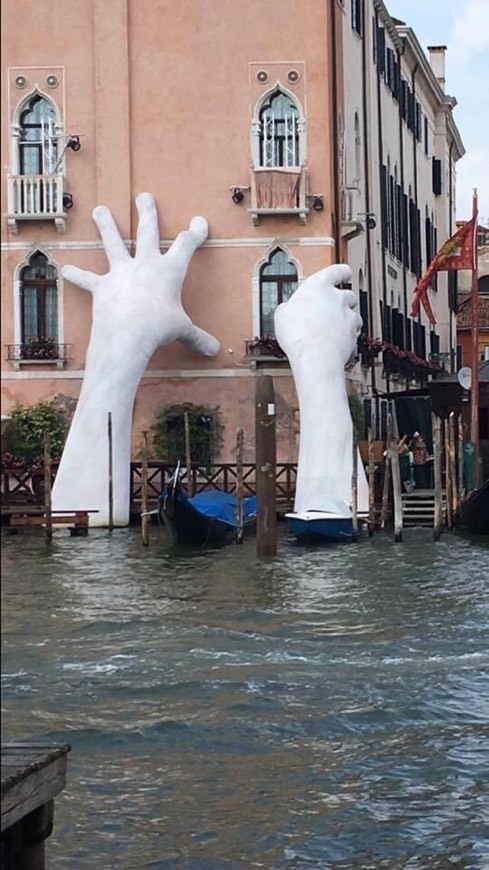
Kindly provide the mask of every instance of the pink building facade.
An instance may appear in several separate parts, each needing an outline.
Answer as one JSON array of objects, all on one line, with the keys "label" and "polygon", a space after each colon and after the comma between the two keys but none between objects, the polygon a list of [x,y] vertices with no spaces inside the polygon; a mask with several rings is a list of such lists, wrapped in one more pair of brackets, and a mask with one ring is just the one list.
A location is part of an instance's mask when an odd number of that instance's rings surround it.
[{"label": "pink building facade", "polygon": [[[103,274],[108,266],[91,213],[98,204],[110,207],[129,250],[134,251],[137,223],[134,196],[148,190],[158,202],[162,253],[194,215],[202,214],[210,224],[209,238],[193,258],[184,287],[184,306],[195,323],[218,337],[222,351],[213,359],[199,357],[176,343],[156,352],[139,387],[134,411],[133,457],[157,418],[189,404],[219,423],[219,447],[213,459],[232,461],[238,426],[245,430],[245,461],[254,461],[254,406],[256,373],[273,374],[276,398],[278,459],[293,462],[297,459],[298,405],[288,363],[271,341],[255,347],[255,336],[273,336],[273,310],[310,274],[336,261],[349,262],[366,334],[424,358],[455,360],[456,338],[455,307],[443,274],[433,301],[438,324],[431,329],[423,310],[416,321],[409,316],[414,285],[440,243],[450,236],[455,220],[456,162],[465,152],[451,112],[456,100],[444,93],[444,47],[431,49],[429,59],[409,28],[391,18],[382,0],[285,0],[281,3],[193,0],[81,0],[76,4],[53,0],[47,10],[31,0],[5,0],[2,64],[2,414],[7,414],[14,404],[52,398],[71,411],[80,392],[91,323],[91,297],[62,278],[61,269],[66,263]],[[347,371],[349,393],[369,402],[377,438],[386,394],[424,384],[414,375],[386,371],[382,354],[370,360],[360,348],[358,362]]]},{"label": "pink building facade", "polygon": [[61,277],[61,267],[68,263],[103,274],[108,265],[90,212],[100,203],[109,207],[129,248],[134,249],[137,221],[134,199],[138,192],[151,191],[158,204],[162,252],[197,213],[206,216],[210,226],[209,239],[194,257],[184,288],[184,305],[196,324],[214,333],[222,345],[218,357],[204,360],[177,344],[157,351],[140,386],[134,413],[133,446],[137,453],[143,429],[149,429],[162,408],[189,402],[218,412],[224,435],[219,459],[232,459],[237,426],[244,427],[247,459],[254,457],[254,401],[256,372],[265,371],[275,375],[279,458],[293,462],[296,456],[297,402],[288,364],[270,354],[260,360],[246,344],[256,336],[273,333],[273,309],[309,274],[335,261],[334,110],[341,98],[341,39],[332,46],[332,21],[342,15],[341,4],[285,0],[278,16],[275,4],[254,0],[244,5],[223,1],[185,0],[162,4],[153,0],[82,0],[74,5],[55,0],[47,9],[29,0],[7,0],[4,30],[2,148],[4,171],[2,178],[2,369],[3,415],[18,401],[28,404],[55,396],[64,407],[74,403],[80,391],[91,320],[91,298]]}]

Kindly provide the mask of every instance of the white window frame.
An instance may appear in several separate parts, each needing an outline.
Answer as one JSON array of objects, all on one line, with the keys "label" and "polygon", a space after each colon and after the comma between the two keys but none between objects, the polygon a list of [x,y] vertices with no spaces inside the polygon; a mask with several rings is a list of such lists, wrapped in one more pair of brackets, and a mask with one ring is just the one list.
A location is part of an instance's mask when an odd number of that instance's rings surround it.
[{"label": "white window frame", "polygon": [[[57,299],[58,333],[57,343],[64,346],[64,281],[61,269],[61,265],[54,260],[47,249],[42,245],[34,245],[26,254],[24,260],[17,264],[14,271],[13,284],[14,341],[14,345],[20,345],[22,341],[20,294],[21,288],[21,275],[24,268],[30,265],[31,258],[38,253],[42,254],[46,257],[48,264],[55,268],[57,273]],[[13,360],[14,369],[18,370],[22,366],[29,366],[36,365],[37,361],[27,360]],[[58,368],[63,368],[65,360],[43,360],[42,365],[54,365]]]}]

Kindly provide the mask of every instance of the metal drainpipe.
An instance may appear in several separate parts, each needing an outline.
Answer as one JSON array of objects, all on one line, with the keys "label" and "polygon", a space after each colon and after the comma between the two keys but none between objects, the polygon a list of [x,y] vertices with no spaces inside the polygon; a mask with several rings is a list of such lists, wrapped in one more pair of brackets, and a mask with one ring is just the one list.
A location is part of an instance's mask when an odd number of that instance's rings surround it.
[{"label": "metal drainpipe", "polygon": [[[371,234],[368,224],[368,216],[370,213],[370,184],[369,171],[370,163],[369,146],[367,80],[367,54],[365,16],[364,19],[364,32],[362,42],[362,91],[363,125],[364,163],[365,191],[365,198],[366,224],[365,228],[366,236],[366,248],[368,283],[368,308],[370,324],[370,328],[373,329],[374,320],[373,303],[372,268],[372,257]],[[375,356],[371,361],[371,379],[372,395],[376,392]]]},{"label": "metal drainpipe", "polygon": [[[404,185],[404,161],[403,138],[403,123],[401,99],[402,95],[402,90],[398,97],[399,123],[399,140],[400,162],[400,184],[402,195],[405,196]],[[407,349],[408,317],[407,282],[407,269],[404,256],[404,251],[402,251],[402,271],[403,283],[404,319],[404,348]],[[401,58],[402,52],[398,52],[399,79],[400,81]],[[403,239],[400,243],[403,244]]]},{"label": "metal drainpipe", "polygon": [[[413,172],[414,200],[416,209],[418,209],[418,183],[417,160],[417,141],[414,129],[412,132],[413,136]],[[415,79],[418,68],[418,64],[416,64],[413,70],[411,79],[413,99],[414,111],[414,128],[416,126],[415,121],[416,115],[415,108],[416,102],[415,98],[416,94],[415,87]],[[421,312],[418,313],[418,322],[421,323]],[[420,232],[419,247],[421,249],[421,234]],[[420,249],[419,254],[421,260],[421,251]]]},{"label": "metal drainpipe", "polygon": [[[452,185],[452,151],[454,144],[453,140],[452,140],[449,147],[449,237],[451,237],[453,229],[452,224],[453,192]],[[450,309],[449,314],[449,336],[450,358],[450,370],[453,375],[456,368],[457,348],[453,349],[453,313]],[[455,272],[453,280],[454,285],[457,280],[457,272]],[[447,276],[451,276],[449,272]]]},{"label": "metal drainpipe", "polygon": [[331,71],[333,134],[333,213],[336,262],[341,262],[342,255],[341,248],[340,198],[339,197],[339,173],[338,140],[338,107],[337,86],[338,82],[337,69],[336,30],[336,0],[330,0],[330,26],[331,48]]},{"label": "metal drainpipe", "polygon": [[[381,78],[377,68],[376,72],[377,78],[377,115],[378,137],[379,180],[381,180],[381,169],[383,165],[383,151],[382,128],[381,88]],[[387,286],[386,255],[386,246],[387,242],[384,231],[384,220],[382,215],[381,222],[382,265],[382,292],[384,311],[385,313]],[[387,394],[389,394],[390,384],[389,374],[386,374],[386,380]],[[378,12],[376,12],[375,20],[377,29],[378,26]],[[384,324],[382,322],[382,333]]]}]

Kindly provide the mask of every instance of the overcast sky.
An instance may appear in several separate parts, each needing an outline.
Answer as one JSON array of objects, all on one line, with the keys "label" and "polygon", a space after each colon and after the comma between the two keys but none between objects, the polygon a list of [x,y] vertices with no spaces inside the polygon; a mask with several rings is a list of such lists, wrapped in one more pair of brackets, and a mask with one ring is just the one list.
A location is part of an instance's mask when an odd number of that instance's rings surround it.
[{"label": "overcast sky", "polygon": [[385,0],[389,13],[393,16],[402,20],[413,29],[424,50],[430,45],[446,45],[446,92],[457,99],[454,117],[463,141],[466,153],[457,165],[457,219],[469,219],[472,211],[472,193],[475,186],[478,190],[479,222],[489,225],[489,0]]}]

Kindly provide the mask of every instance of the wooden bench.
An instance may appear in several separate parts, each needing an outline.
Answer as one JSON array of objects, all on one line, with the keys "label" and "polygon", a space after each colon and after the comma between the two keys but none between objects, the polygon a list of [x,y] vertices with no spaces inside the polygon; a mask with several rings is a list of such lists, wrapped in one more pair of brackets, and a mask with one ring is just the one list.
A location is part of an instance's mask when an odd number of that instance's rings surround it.
[{"label": "wooden bench", "polygon": [[16,870],[23,867],[32,870],[43,870],[45,863],[44,842],[52,833],[54,810],[54,798],[64,787],[66,783],[67,755],[71,748],[68,744],[55,746],[35,743],[11,743],[2,745],[1,752],[1,862],[2,870]]}]

